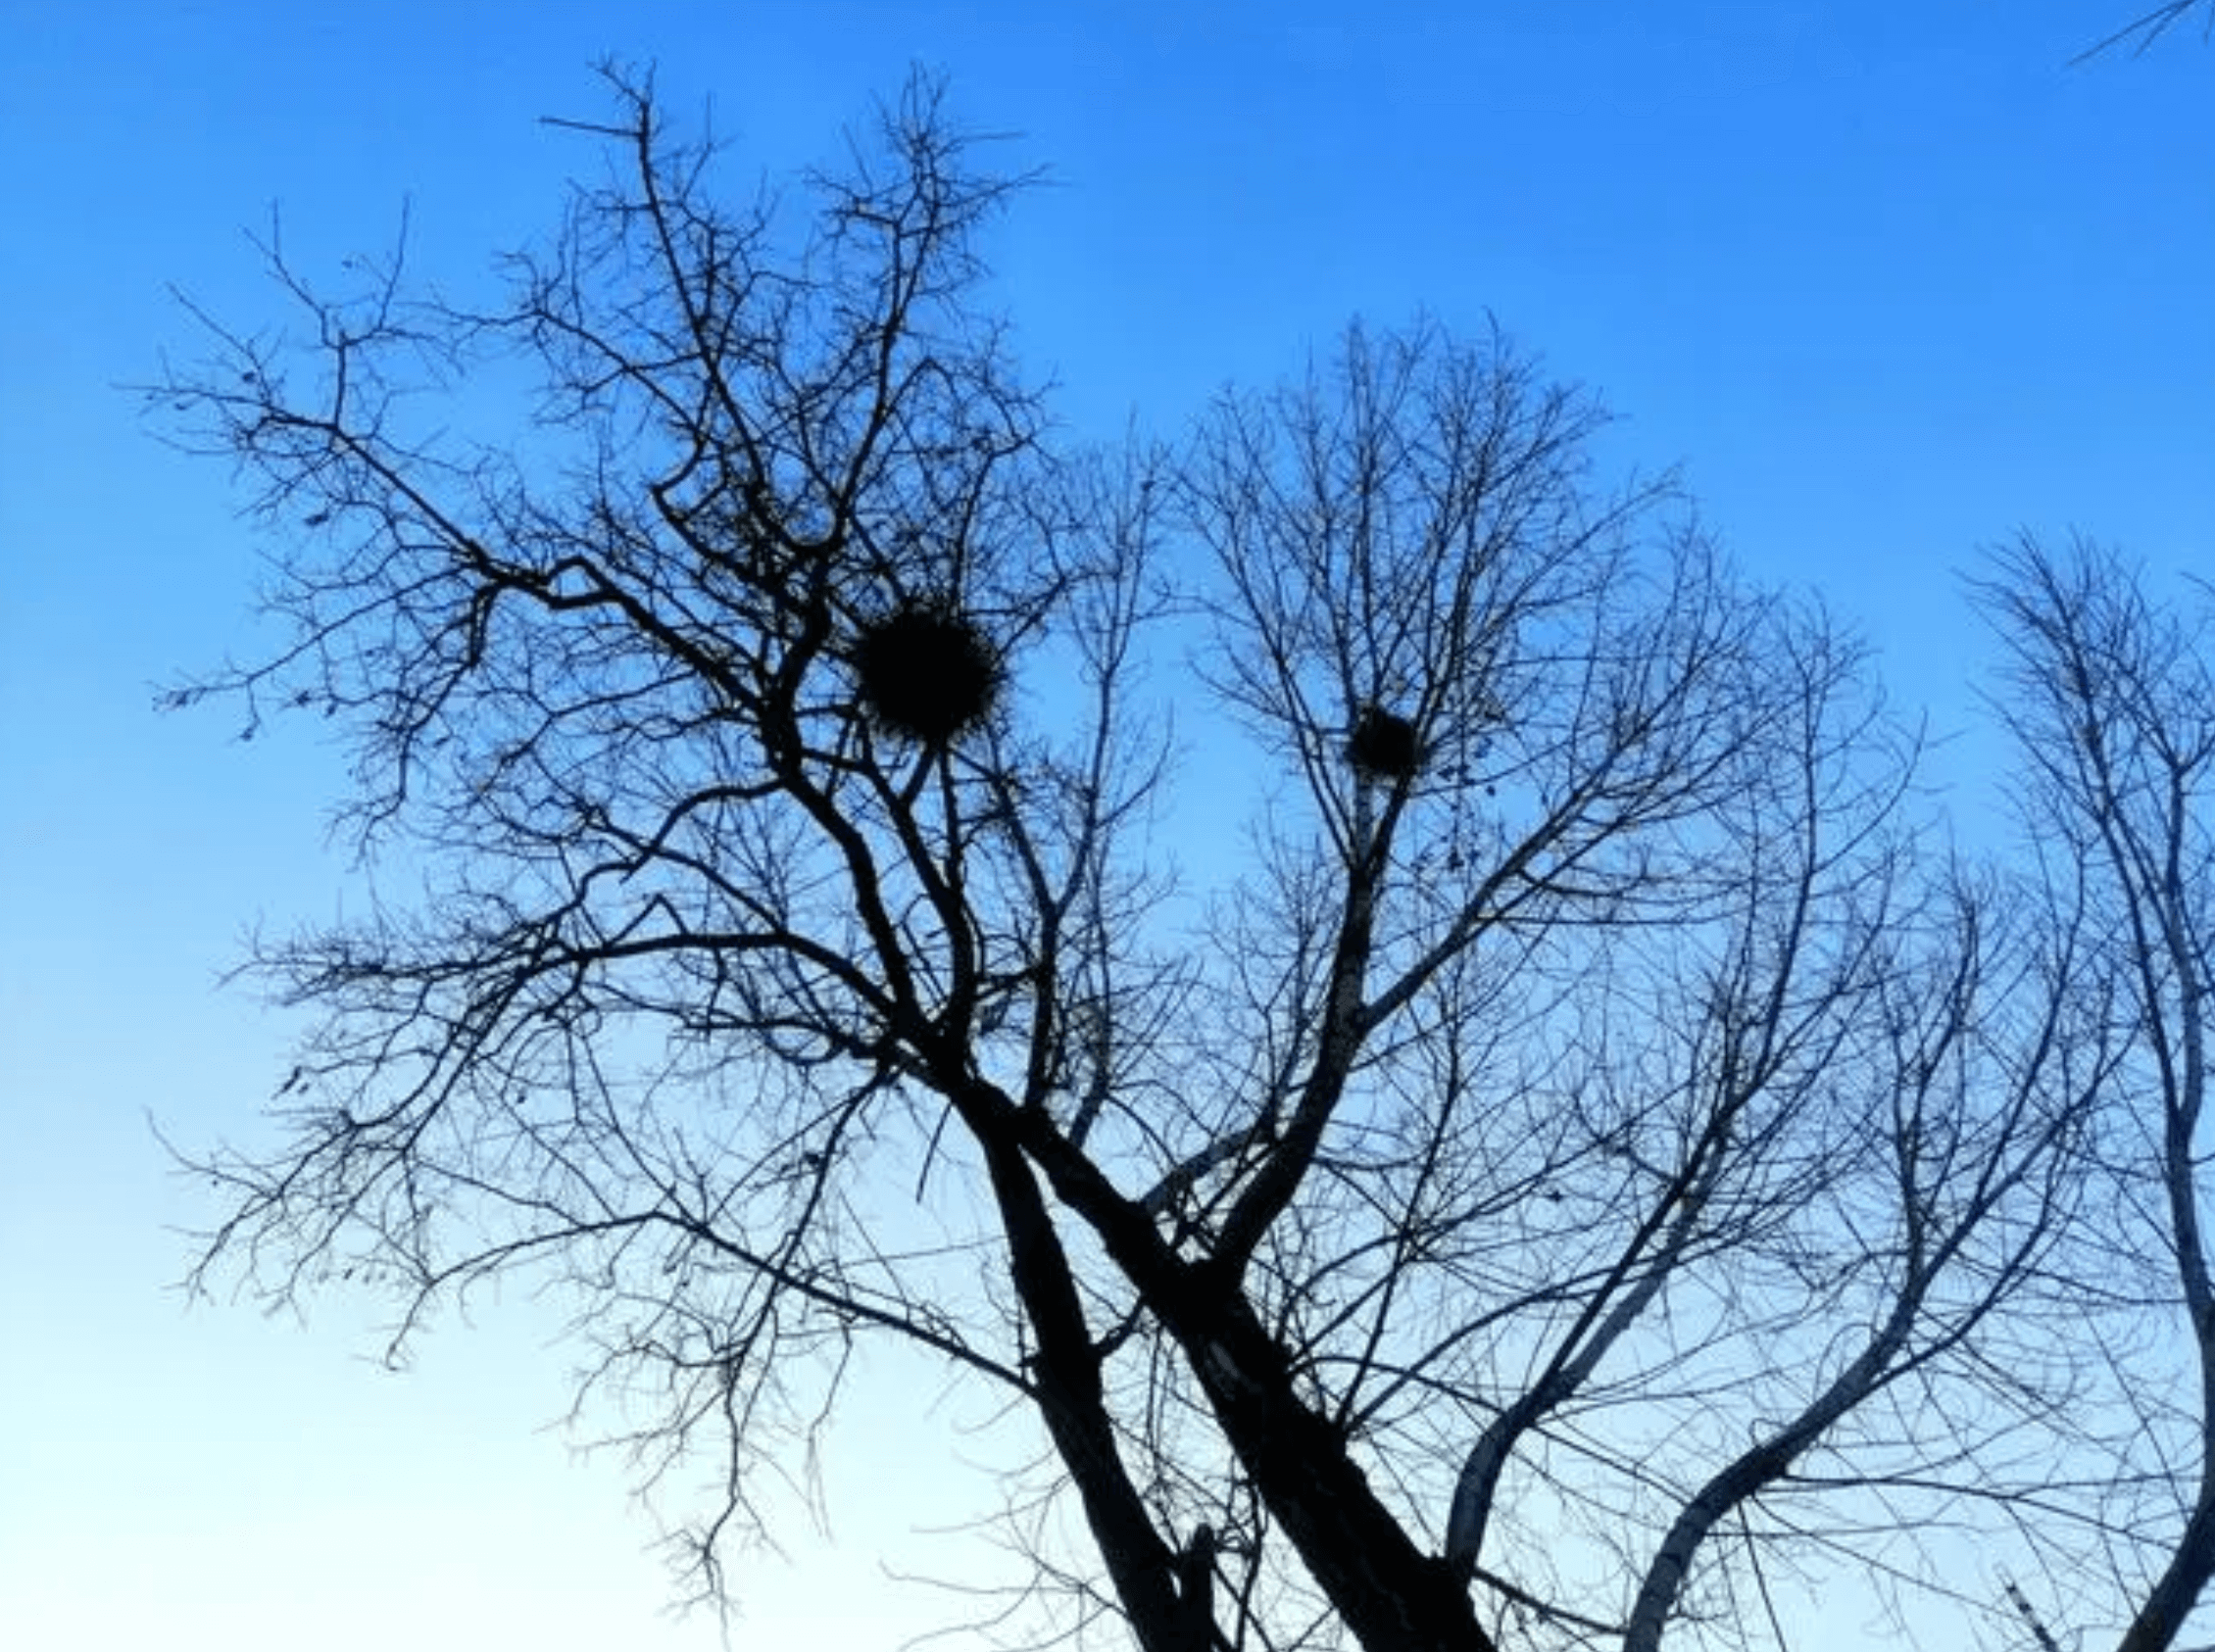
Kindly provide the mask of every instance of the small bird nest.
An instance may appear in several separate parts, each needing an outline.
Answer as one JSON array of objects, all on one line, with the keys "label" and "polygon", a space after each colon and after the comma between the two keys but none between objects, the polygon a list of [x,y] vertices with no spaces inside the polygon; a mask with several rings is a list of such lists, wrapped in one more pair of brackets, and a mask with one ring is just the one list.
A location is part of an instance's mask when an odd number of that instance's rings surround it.
[{"label": "small bird nest", "polygon": [[864,712],[879,731],[932,750],[944,750],[987,721],[998,704],[1006,673],[999,648],[983,628],[949,600],[910,600],[861,624],[850,652]]},{"label": "small bird nest", "polygon": [[1373,704],[1361,707],[1346,749],[1347,757],[1361,776],[1391,783],[1411,778],[1420,765],[1421,752],[1414,726],[1409,720]]}]

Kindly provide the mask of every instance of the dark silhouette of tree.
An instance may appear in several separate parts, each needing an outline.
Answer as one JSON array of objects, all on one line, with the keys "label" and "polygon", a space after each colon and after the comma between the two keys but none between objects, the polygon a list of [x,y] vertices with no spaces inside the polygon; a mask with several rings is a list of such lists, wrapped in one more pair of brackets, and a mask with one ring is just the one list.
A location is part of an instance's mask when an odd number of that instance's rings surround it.
[{"label": "dark silhouette of tree", "polygon": [[[268,248],[305,341],[211,327],[214,356],[157,390],[197,440],[241,463],[279,546],[280,649],[175,693],[334,716],[354,740],[360,843],[404,852],[421,898],[271,946],[258,960],[285,1001],[318,1010],[271,1147],[204,1161],[227,1204],[203,1257],[283,1297],[357,1271],[398,1292],[406,1338],[433,1307],[508,1274],[559,1282],[651,1462],[722,1464],[687,1553],[714,1592],[724,1547],[764,1521],[754,1488],[833,1415],[856,1341],[897,1338],[1035,1418],[1052,1471],[1009,1499],[1069,1627],[1107,1612],[1146,1648],[1783,1643],[1775,1593],[1788,1572],[1948,1588],[1926,1534],[2011,1530],[2035,1487],[2013,1447],[2065,1398],[2047,1267],[2078,1196],[2075,1149],[2124,1035],[2069,992],[2084,915],[2026,906],[1945,854],[1913,815],[1916,741],[1883,709],[1858,650],[1817,611],[1741,583],[1665,484],[1602,485],[1591,453],[1602,413],[1499,336],[1355,329],[1301,381],[1219,400],[1181,449],[1062,452],[984,302],[978,235],[1010,196],[920,80],[797,199],[725,205],[710,150],[669,139],[648,86],[615,75],[614,120],[571,124],[615,157],[491,310],[418,295],[394,261],[333,297]],[[1256,794],[1246,850],[1186,891],[1175,867],[1176,714],[1244,731],[1199,760]],[[1097,1561],[1056,1551],[1031,1497],[1079,1511]]]},{"label": "dark silhouette of tree", "polygon": [[[2208,0],[2166,0],[2161,4],[2143,12],[2079,55],[2079,62],[2127,45],[2134,55],[2147,50],[2158,40],[2189,19],[2193,12],[2206,4]],[[2211,9],[2203,23],[2203,31],[2215,30],[2215,9]]]},{"label": "dark silhouette of tree", "polygon": [[2142,572],[2103,547],[2079,538],[2056,550],[2028,535],[1994,558],[1978,591],[2007,649],[2007,675],[1994,703],[2020,753],[2018,802],[2054,899],[2087,915],[2089,943],[2074,989],[2092,1004],[2119,1053],[2116,1073],[2100,1090],[2092,1220],[2079,1227],[2071,1279],[2100,1286],[2079,1291],[2089,1366],[2111,1374],[2115,1456],[2097,1488],[2111,1509],[2103,1527],[2129,1538],[2105,1559],[2131,1603],[2124,1652],[2156,1652],[2173,1645],[2215,1574],[2215,1295],[2204,1211],[2211,994],[2215,992],[2215,671],[2209,648],[2215,606],[2157,603]]}]

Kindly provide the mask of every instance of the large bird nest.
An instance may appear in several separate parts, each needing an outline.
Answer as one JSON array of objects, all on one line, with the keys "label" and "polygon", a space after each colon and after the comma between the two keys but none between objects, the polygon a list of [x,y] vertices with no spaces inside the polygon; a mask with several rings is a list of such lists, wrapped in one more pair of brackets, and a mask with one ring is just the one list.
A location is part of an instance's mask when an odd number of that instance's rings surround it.
[{"label": "large bird nest", "polygon": [[945,750],[988,721],[997,707],[1006,680],[1005,663],[996,642],[977,621],[944,597],[908,600],[860,624],[849,653],[864,713],[879,732],[932,750]]},{"label": "large bird nest", "polygon": [[1371,703],[1361,707],[1345,750],[1348,759],[1362,777],[1389,783],[1410,779],[1420,766],[1422,752],[1415,728],[1409,720]]}]

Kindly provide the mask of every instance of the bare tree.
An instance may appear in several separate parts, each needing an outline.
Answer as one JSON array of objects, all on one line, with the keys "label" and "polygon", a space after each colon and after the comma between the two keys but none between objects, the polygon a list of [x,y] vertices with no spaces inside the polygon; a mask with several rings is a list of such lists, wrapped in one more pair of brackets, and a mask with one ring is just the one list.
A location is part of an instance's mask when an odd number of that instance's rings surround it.
[{"label": "bare tree", "polygon": [[[2127,44],[2134,55],[2144,52],[2163,36],[2185,22],[2206,0],[2163,0],[2162,4],[2145,11],[2082,53],[2076,61],[2080,62]],[[2211,10],[2203,24],[2203,35],[2215,30],[2215,10]]]},{"label": "bare tree", "polygon": [[[569,1287],[599,1385],[647,1409],[635,1439],[652,1463],[722,1462],[690,1553],[712,1592],[724,1549],[765,1520],[755,1487],[833,1414],[856,1340],[895,1337],[1030,1413],[1098,1554],[1088,1567],[1038,1546],[1039,1574],[1156,1652],[1351,1643],[1378,1649],[1786,1640],[1767,1602],[1776,1566],[1917,1578],[1918,1509],[2007,1509],[2011,1431],[2056,1404],[2016,1303],[2069,1207],[2073,1143],[2109,1046],[2066,1028],[2071,927],[2030,922],[1933,849],[1911,817],[1915,742],[1883,711],[1858,652],[1817,613],[1741,584],[1664,485],[1601,488],[1591,471],[1599,410],[1497,337],[1352,331],[1333,360],[1276,394],[1224,397],[1181,453],[1059,454],[981,298],[977,235],[1009,195],[919,80],[807,196],[723,207],[710,151],[668,140],[648,87],[615,76],[614,167],[490,311],[415,296],[394,261],[355,295],[327,296],[268,248],[309,329],[304,348],[210,324],[215,354],[158,388],[206,446],[242,462],[280,543],[282,650],[177,692],[335,715],[355,736],[361,843],[404,848],[427,882],[419,903],[275,945],[258,960],[285,998],[322,1013],[284,1093],[278,1144],[206,1162],[229,1203],[204,1256],[281,1296],[365,1269],[404,1302],[401,1335],[482,1280],[533,1271]],[[1189,690],[1251,735],[1252,853],[1202,896],[1173,877],[1170,712]],[[520,447],[457,433],[520,367],[539,401]],[[1174,694],[1156,685],[1188,646],[1198,667]]]},{"label": "bare tree", "polygon": [[[1329,1076],[1333,1005],[1361,1005],[1330,1129],[1360,1121],[1281,1223],[1294,1254],[1264,1243],[1251,1264],[1270,1321],[1296,1327],[1298,1364],[1338,1376],[1330,1402],[1424,1516],[1447,1510],[1441,1552],[1535,1627],[1649,1646],[1680,1616],[1693,1554],[1769,1502],[1794,1505],[1747,1554],[1817,1532],[1823,1502],[1918,1476],[1960,1449],[1902,1430],[1908,1407],[1849,1441],[1854,1414],[1898,1386],[1942,1390],[1947,1364],[1991,1357],[1989,1315],[2035,1267],[2070,1195],[2061,1143],[2103,1069],[2091,1048],[2055,1039],[2068,936],[1990,935],[1993,893],[1929,876],[1898,809],[1914,753],[1871,697],[1859,657],[1818,618],[1736,590],[1695,531],[1634,549],[1664,490],[1596,499],[1581,483],[1590,402],[1545,383],[1498,338],[1472,349],[1422,332],[1379,342],[1355,331],[1332,376],[1219,409],[1188,469],[1198,528],[1226,567],[1214,680],[1305,785],[1307,833],[1272,835],[1236,934],[1252,1026],[1231,1047],[1278,1051],[1198,1162],[1214,1167],[1261,1137],[1285,1142]],[[1579,1527],[1599,1569],[1577,1578],[1561,1556]],[[1793,1473],[1819,1441],[1833,1462],[1819,1482]],[[1244,1192],[1225,1191],[1221,1231],[1235,1239]]]},{"label": "bare tree", "polygon": [[[2112,1523],[2132,1539],[2115,1558],[2116,1584],[2132,1604],[2126,1652],[2171,1647],[2215,1576],[2215,1294],[2205,1224],[2210,990],[2215,987],[2215,677],[2209,628],[2215,609],[2155,602],[2141,571],[2084,539],[2055,550],[2027,535],[1996,558],[1979,592],[2009,652],[2004,691],[1995,702],[2021,754],[2020,804],[2061,901],[2099,913],[2096,947],[2078,990],[2112,995],[2111,1029],[2127,1055],[2105,1092],[2095,1156],[2107,1189],[2077,1278],[2106,1282],[2106,1291],[2082,1297],[2127,1420],[2106,1491],[2135,1505]],[[2190,1349],[2183,1369],[2165,1350]]]}]

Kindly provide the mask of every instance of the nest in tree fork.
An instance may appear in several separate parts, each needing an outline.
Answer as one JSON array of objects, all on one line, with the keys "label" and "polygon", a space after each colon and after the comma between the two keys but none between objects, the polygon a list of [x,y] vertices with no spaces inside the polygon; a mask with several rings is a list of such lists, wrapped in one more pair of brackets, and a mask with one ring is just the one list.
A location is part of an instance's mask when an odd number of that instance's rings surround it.
[{"label": "nest in tree fork", "polygon": [[944,749],[984,723],[995,708],[1006,677],[998,647],[980,625],[952,603],[940,599],[906,603],[861,625],[850,654],[864,711],[878,730],[931,749]]},{"label": "nest in tree fork", "polygon": [[1421,752],[1414,725],[1408,720],[1373,704],[1361,707],[1347,746],[1347,758],[1362,776],[1388,781],[1410,779],[1420,764]]}]

